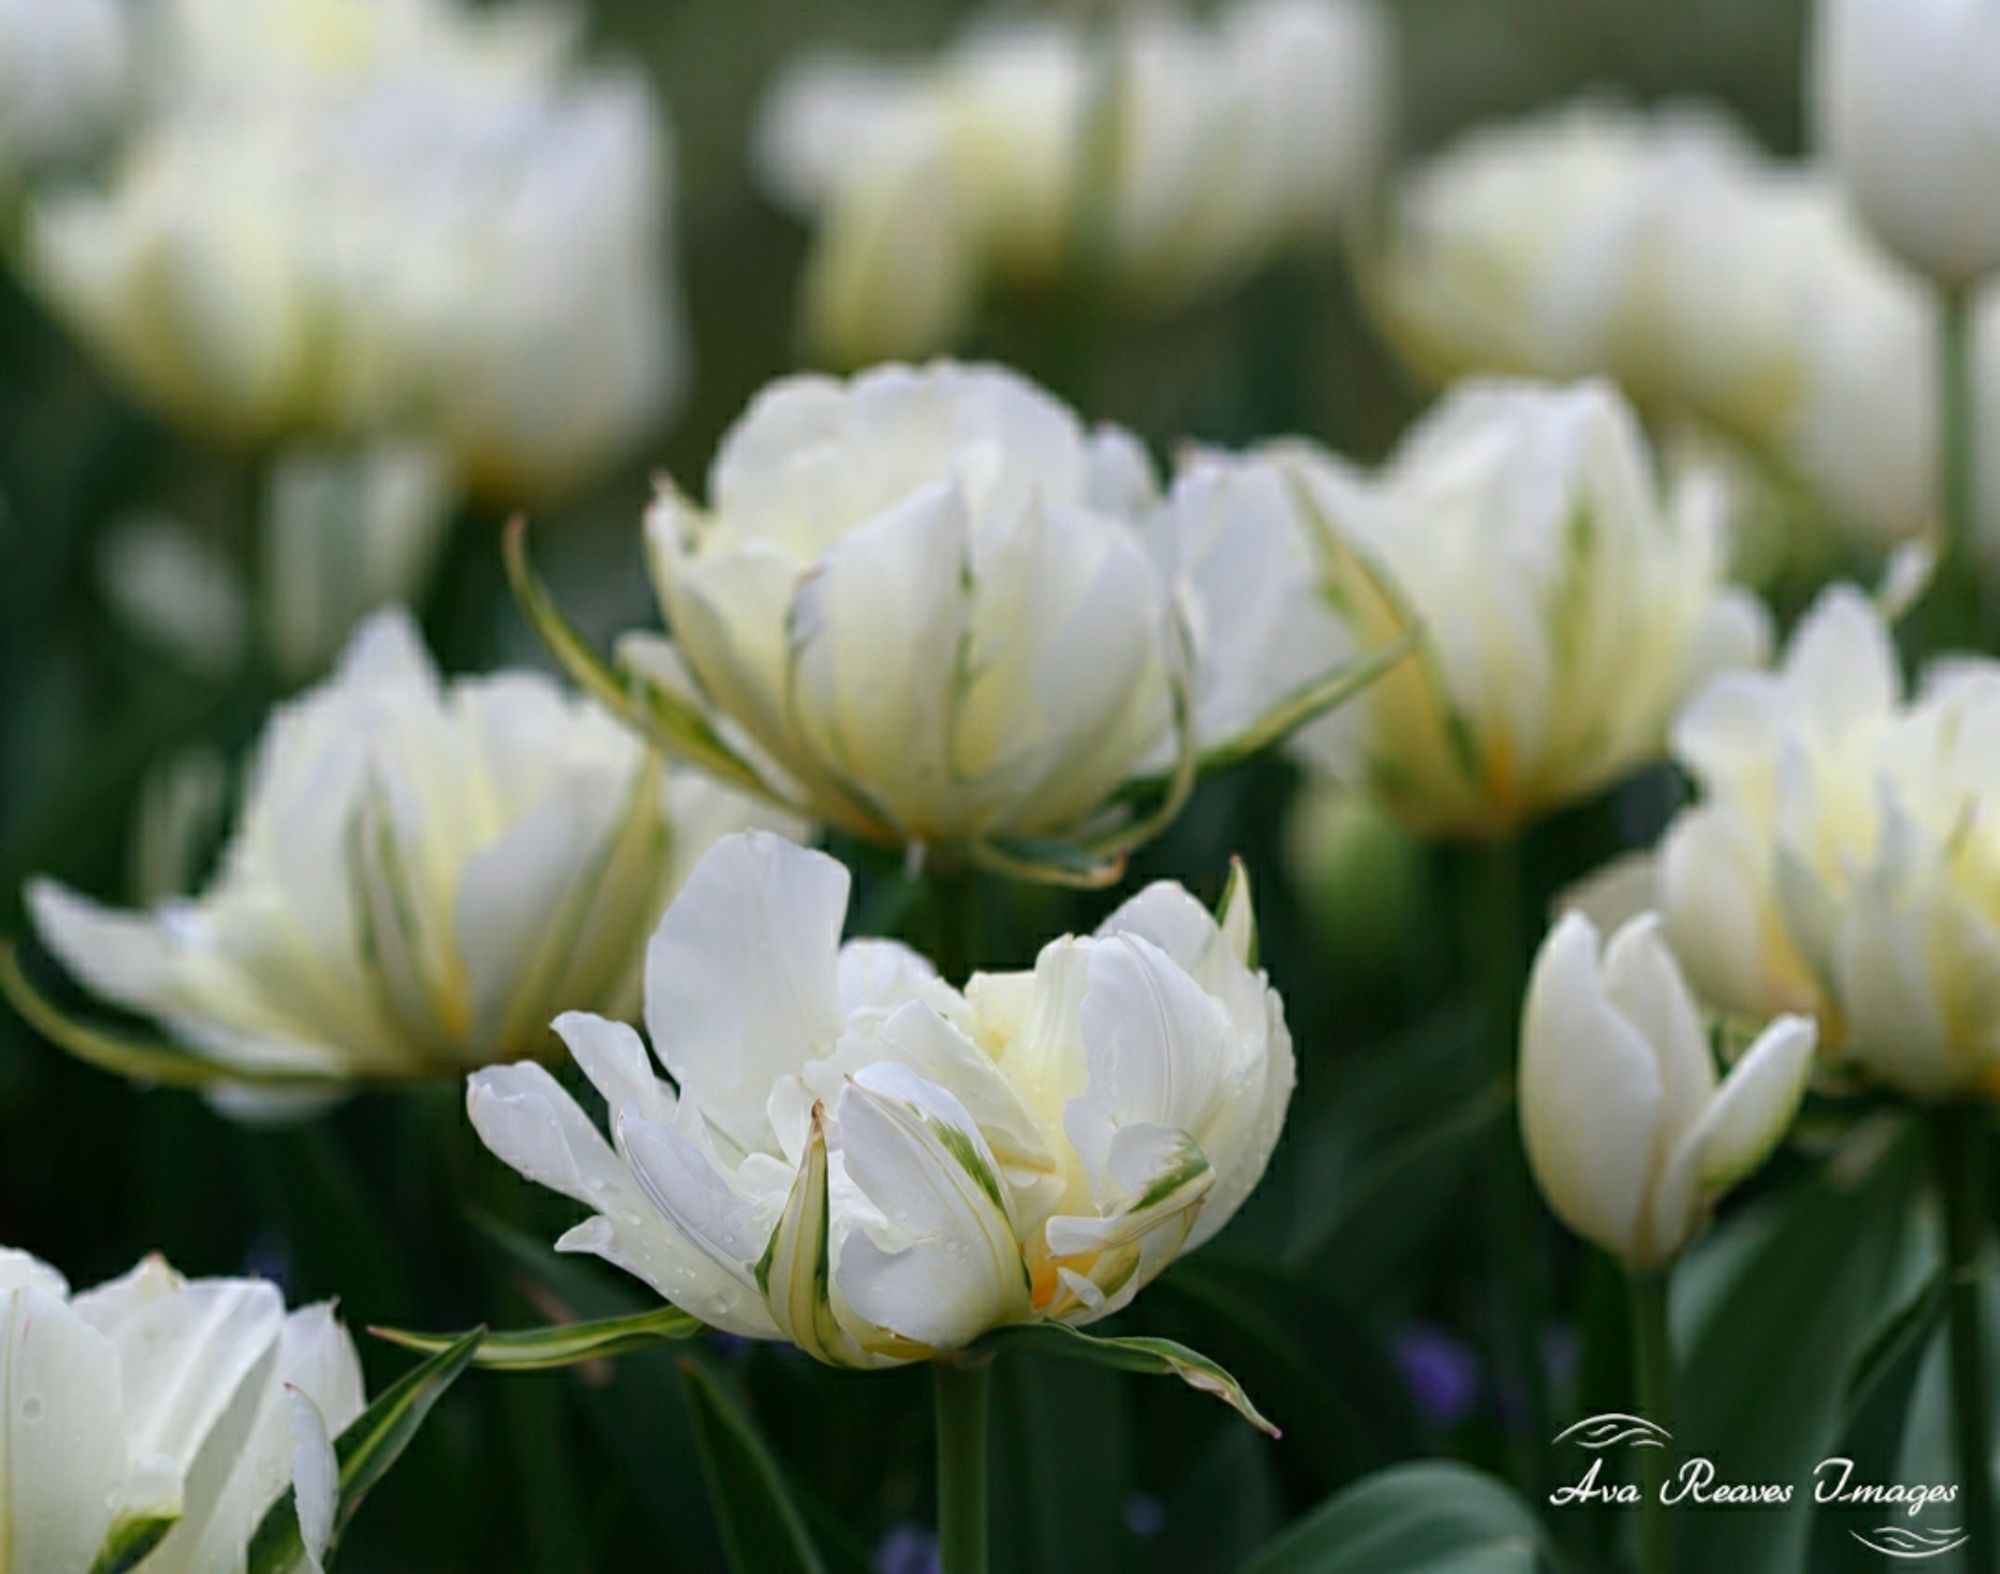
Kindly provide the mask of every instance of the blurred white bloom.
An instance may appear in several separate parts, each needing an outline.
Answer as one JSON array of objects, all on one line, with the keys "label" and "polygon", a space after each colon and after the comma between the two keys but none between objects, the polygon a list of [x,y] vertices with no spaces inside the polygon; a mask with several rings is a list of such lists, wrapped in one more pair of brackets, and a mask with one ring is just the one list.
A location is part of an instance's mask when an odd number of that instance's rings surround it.
[{"label": "blurred white bloom", "polygon": [[1795,632],[1778,672],[1720,677],[1690,704],[1674,728],[1674,752],[1701,787],[1701,800],[1675,820],[1661,847],[1658,887],[1672,941],[1699,993],[1721,1010],[1757,1019],[1780,1009],[1812,1013],[1830,1063],[1922,1098],[2000,1091],[2000,664],[1986,657],[1952,658],[1934,665],[1918,695],[1908,699],[1882,616],[1860,593],[1838,586],[1824,594]]},{"label": "blurred white bloom", "polygon": [[1715,111],[1684,107],[1645,114],[1587,102],[1516,124],[1479,130],[1410,177],[1401,193],[1371,283],[1383,320],[1407,355],[1440,380],[1470,372],[1613,377],[1650,414],[1687,414],[1721,429],[1798,476],[1850,526],[1877,540],[1909,535],[1930,524],[1932,475],[1932,326],[1921,294],[1865,240],[1821,171],[1770,161]]},{"label": "blurred white bloom", "polygon": [[444,447],[465,484],[503,495],[561,486],[627,446],[659,417],[680,384],[682,351],[667,241],[672,156],[658,104],[634,71],[573,69],[574,41],[543,12],[474,9],[455,0],[159,0],[145,65],[153,109],[101,192],[75,188],[35,204],[30,235],[31,267],[55,305],[136,389],[177,416],[256,442],[303,434],[355,437],[408,430]]},{"label": "blurred white bloom", "polygon": [[1552,1210],[1574,1231],[1639,1270],[1657,1269],[1672,1261],[1698,1232],[1713,1201],[1763,1163],[1790,1127],[1812,1069],[1814,1024],[1792,1015],[1774,1020],[1719,1084],[1706,1028],[1653,914],[1628,922],[1599,957],[1599,931],[1578,912],[1561,919],[1535,959],[1524,1008],[1519,1080],[1521,1125],[1531,1169]]},{"label": "blurred white bloom", "polygon": [[[1272,485],[1236,475],[1222,459],[1195,458],[1164,500],[1139,444],[1115,429],[1089,434],[1067,408],[1003,369],[940,363],[927,368],[883,367],[847,382],[799,376],[768,387],[726,437],[713,466],[706,512],[667,488],[646,520],[652,567],[678,653],[702,695],[769,757],[818,816],[880,842],[956,847],[1003,837],[1074,835],[1094,824],[1128,778],[1173,769],[1179,708],[1204,747],[1241,732],[1293,686],[1336,667],[1346,647],[1332,616],[1308,595],[1297,616],[1278,617],[1279,597],[1310,584],[1309,546]],[[680,680],[658,641],[627,641],[628,660],[669,688]]]},{"label": "blurred white bloom", "polygon": [[1082,1324],[1118,1311],[1169,1262],[1219,1231],[1261,1177],[1281,1127],[1295,1073],[1280,1001],[1249,963],[1253,931],[1246,883],[1234,880],[1218,921],[1176,885],[1155,884],[1121,907],[1094,936],[1053,941],[1030,972],[975,975],[960,993],[921,957],[890,940],[839,941],[850,878],[835,860],[757,833],[720,842],[690,877],[647,952],[646,1009],[653,1054],[674,1080],[662,1081],[635,1031],[574,1012],[556,1026],[609,1107],[611,1142],[542,1066],[495,1067],[471,1078],[468,1111],[484,1142],[519,1171],[597,1211],[558,1245],[606,1257],[700,1320],[746,1337],[789,1340],[820,1360],[853,1367],[897,1364],[960,1348],[996,1326],[1040,1318]]},{"label": "blurred white bloom", "polygon": [[1616,392],[1599,382],[1560,386],[1497,382],[1461,384],[1421,421],[1382,470],[1371,477],[1304,443],[1272,449],[1325,535],[1332,598],[1355,627],[1357,643],[1372,647],[1414,617],[1422,630],[1419,658],[1400,664],[1348,709],[1300,735],[1307,755],[1346,779],[1366,783],[1405,824],[1429,834],[1494,837],[1600,788],[1659,756],[1668,724],[1689,688],[1719,668],[1759,661],[1768,642],[1767,616],[1752,596],[1724,585],[1726,498],[1700,474],[1663,493],[1637,422]]},{"label": "blurred white bloom", "polygon": [[[1331,231],[1358,200],[1383,152],[1389,118],[1385,23],[1363,0],[1243,0],[1204,22],[1170,8],[1132,7],[1099,39],[1081,19],[1049,17],[975,29],[934,60],[893,65],[827,54],[798,61],[776,86],[758,128],[758,159],[771,190],[817,228],[806,281],[807,330],[817,349],[842,364],[924,355],[953,345],[989,285],[1047,287],[1074,264],[1083,195],[1092,179],[1104,180],[1102,223],[1115,299],[1141,307],[1172,305],[1252,271],[1287,246]],[[1111,167],[1094,174],[1100,145],[1111,148]]]},{"label": "blurred white bloom", "polygon": [[[243,1567],[248,1542],[276,1498],[295,1485],[301,1520],[331,1526],[331,1481],[311,1466],[364,1408],[362,1374],[353,1344],[327,1304],[287,1313],[278,1287],[258,1280],[185,1280],[154,1256],[121,1278],[73,1296],[59,1273],[23,1252],[0,1250],[0,1462],[0,1544],[21,1574],[133,1567],[140,1574],[201,1574]],[[307,1550],[325,1550],[308,1525]]]},{"label": "blurred white bloom", "polygon": [[130,630],[205,676],[223,673],[241,659],[250,619],[233,566],[221,552],[170,515],[147,511],[131,514],[113,523],[98,547],[99,579],[107,602]]},{"label": "blurred white bloom", "polygon": [[243,809],[215,879],[200,896],[140,913],[113,911],[45,879],[29,886],[29,909],[44,943],[82,980],[117,1006],[150,1016],[212,1066],[223,1088],[338,1091],[342,1083],[433,1076],[489,1061],[550,1052],[547,1019],[564,1004],[617,1013],[633,1006],[642,941],[681,875],[719,834],[771,818],[698,776],[666,771],[613,719],[525,671],[442,683],[407,615],[389,611],[363,625],[330,680],[276,711],[260,744]]},{"label": "blurred white bloom", "polygon": [[118,122],[129,85],[131,9],[123,0],[0,0],[0,178],[41,173],[46,166],[95,153]]},{"label": "blurred white bloom", "polygon": [[282,670],[296,677],[322,670],[362,616],[383,606],[416,602],[428,585],[450,521],[454,499],[448,475],[434,450],[404,442],[386,442],[355,452],[296,446],[281,453],[267,472],[262,510],[262,614],[267,638]]},{"label": "blurred white bloom", "polygon": [[1912,268],[1947,288],[1966,288],[2000,270],[2000,4],[1993,0],[1818,0],[1810,87],[1820,139],[1863,221],[1887,249]]}]

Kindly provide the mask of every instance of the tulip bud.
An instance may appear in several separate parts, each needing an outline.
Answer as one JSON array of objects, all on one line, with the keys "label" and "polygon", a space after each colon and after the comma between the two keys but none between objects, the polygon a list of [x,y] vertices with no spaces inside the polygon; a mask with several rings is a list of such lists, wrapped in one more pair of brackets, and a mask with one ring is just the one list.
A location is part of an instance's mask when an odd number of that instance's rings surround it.
[{"label": "tulip bud", "polygon": [[1669,1264],[1699,1231],[1713,1202],[1766,1160],[1791,1125],[1811,1070],[1815,1030],[1810,1019],[1787,1016],[1774,1020],[1719,1084],[1703,1021],[1652,914],[1620,928],[1600,958],[1598,932],[1586,917],[1574,912],[1561,919],[1535,959],[1523,1015],[1519,1084],[1520,1121],[1532,1172],[1551,1208],[1572,1230],[1641,1271]]},{"label": "tulip bud", "polygon": [[1234,879],[1218,916],[1169,883],[1147,887],[1090,935],[1052,941],[1031,971],[976,975],[960,989],[894,941],[839,941],[850,878],[838,862],[762,833],[725,838],[700,864],[663,920],[647,954],[646,1010],[652,1052],[631,1028],[572,1011],[555,1026],[609,1108],[609,1140],[542,1066],[497,1066],[472,1076],[467,1107],[482,1140],[510,1166],[594,1210],[557,1245],[605,1257],[699,1320],[746,1337],[787,1341],[828,1364],[877,1368],[947,1354],[1006,1324],[1052,1320],[1078,1326],[1116,1313],[1174,1258],[1214,1235],[1245,1200],[1268,1164],[1294,1083],[1293,1053],[1279,1000],[1255,968],[1247,882]]},{"label": "tulip bud", "polygon": [[1811,84],[1820,138],[1864,223],[1893,255],[1948,290],[1967,290],[2000,268],[2000,4],[1993,0],[1820,0]]},{"label": "tulip bud", "polygon": [[60,1274],[23,1252],[0,1249],[0,1458],[0,1543],[23,1574],[132,1566],[212,1570],[244,1567],[248,1542],[281,1492],[293,1487],[307,1553],[324,1553],[339,1490],[329,1440],[361,1415],[364,1399],[361,1368],[352,1342],[327,1304],[287,1313],[277,1287],[255,1280],[185,1280],[154,1256],[119,1279],[73,1296]]}]

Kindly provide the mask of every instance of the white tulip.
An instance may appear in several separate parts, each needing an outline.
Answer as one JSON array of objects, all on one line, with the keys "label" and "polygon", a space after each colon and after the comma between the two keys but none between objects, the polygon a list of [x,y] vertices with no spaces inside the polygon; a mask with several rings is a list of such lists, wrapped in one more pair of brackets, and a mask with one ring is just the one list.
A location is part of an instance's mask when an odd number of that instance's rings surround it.
[{"label": "white tulip", "polygon": [[[1075,264],[1083,185],[1098,178],[1108,266],[1120,302],[1168,307],[1239,277],[1294,244],[1328,232],[1356,205],[1382,155],[1389,115],[1385,25],[1361,0],[1244,0],[1206,22],[1161,8],[1133,8],[1100,40],[1076,17],[976,28],[934,60],[893,65],[834,55],[807,56],[782,77],[758,124],[758,162],[773,193],[817,227],[806,283],[807,330],[819,351],[843,366],[948,349],[962,336],[990,286],[1048,288]],[[1115,163],[1099,176],[1092,117],[1108,113]]]},{"label": "white tulip", "polygon": [[1679,106],[1645,114],[1589,101],[1516,123],[1478,130],[1414,173],[1399,192],[1370,294],[1404,353],[1439,380],[1468,373],[1612,377],[1652,416],[1695,418],[1796,475],[1846,526],[1875,541],[1912,535],[1931,523],[1933,357],[1929,312],[1920,292],[1866,240],[1823,170],[1771,161],[1715,110]]},{"label": "white tulip", "polygon": [[254,442],[299,435],[352,438],[408,429],[446,449],[465,484],[508,497],[567,484],[647,431],[677,393],[683,356],[667,242],[671,152],[653,95],[631,70],[576,71],[572,38],[539,12],[475,9],[453,0],[261,0],[251,7],[214,0],[161,0],[143,65],[152,107],[102,191],[65,190],[33,205],[29,238],[31,271],[53,303],[132,386],[174,415]]},{"label": "white tulip", "polygon": [[2000,269],[2000,4],[1992,0],[1819,0],[1810,83],[1819,137],[1864,222],[1890,252],[1945,288],[1966,289]]},{"label": "white tulip", "polygon": [[698,776],[666,771],[615,721],[536,674],[514,673],[442,683],[408,616],[392,611],[365,623],[328,681],[277,710],[260,744],[239,823],[205,892],[143,913],[113,911],[48,880],[30,885],[28,906],[43,941],[68,968],[110,1002],[154,1018],[203,1060],[241,1108],[251,1087],[338,1091],[342,1084],[451,1074],[473,1064],[551,1051],[547,1018],[566,1003],[619,1012],[634,1002],[641,942],[681,875],[718,835],[771,818]]},{"label": "white tulip", "polygon": [[1940,1098],[2000,1089],[2000,696],[2000,663],[1981,656],[1939,662],[1918,694],[1908,699],[1882,615],[1858,592],[1838,586],[1823,595],[1796,630],[1778,672],[1722,676],[1693,700],[1674,728],[1674,752],[1701,787],[1701,799],[1673,822],[1662,845],[1657,879],[1670,936],[1699,993],[1721,1010],[1754,1018],[1780,1009],[1812,1013],[1830,1063],[1918,1097]]},{"label": "white tulip", "polygon": [[1330,593],[1355,628],[1356,643],[1369,647],[1416,619],[1422,648],[1342,712],[1300,735],[1306,755],[1342,778],[1365,783],[1408,826],[1429,834],[1491,838],[1599,789],[1659,755],[1670,718],[1691,686],[1718,668],[1759,660],[1767,640],[1766,615],[1754,599],[1725,585],[1724,501],[1707,477],[1695,476],[1663,496],[1645,440],[1625,403],[1605,385],[1462,384],[1417,426],[1378,475],[1366,475],[1303,443],[1274,449],[1273,459],[1295,482],[1332,563]]},{"label": "white tulip", "polygon": [[60,5],[41,0],[0,0],[0,176],[36,176],[48,166],[95,152],[116,125],[128,84],[131,49],[129,6],[122,0],[66,0]]},{"label": "white tulip", "polygon": [[1348,648],[1330,613],[1307,596],[1283,619],[1251,589],[1289,596],[1310,579],[1309,544],[1273,489],[1212,456],[1195,457],[1163,500],[1142,449],[1121,431],[1088,432],[1068,409],[1005,370],[940,363],[927,368],[883,367],[847,382],[800,376],[769,387],[725,438],[712,470],[707,511],[666,488],[646,519],[652,567],[675,645],[627,641],[631,664],[667,689],[688,685],[763,752],[815,815],[878,842],[966,850],[1009,837],[1072,836],[1119,821],[1110,799],[1131,778],[1173,770],[1178,742],[1223,745],[1270,711],[1293,686],[1334,669]]},{"label": "white tulip", "polygon": [[1533,1175],[1551,1208],[1572,1230],[1642,1271],[1669,1264],[1699,1231],[1714,1200],[1762,1164],[1790,1127],[1811,1072],[1815,1028],[1809,1018],[1781,1017],[1771,1023],[1719,1083],[1706,1029],[1654,916],[1646,915],[1620,928],[1600,958],[1598,930],[1580,913],[1569,913],[1546,939],[1532,969],[1523,1016],[1519,1092],[1522,1131]]},{"label": "white tulip", "polygon": [[609,1107],[609,1142],[549,1072],[532,1063],[492,1068],[471,1078],[468,1111],[484,1142],[511,1166],[595,1211],[557,1245],[605,1257],[702,1321],[746,1337],[787,1340],[830,1364],[881,1367],[957,1350],[996,1326],[1042,1318],[1082,1324],[1118,1311],[1167,1263],[1221,1229],[1263,1174],[1295,1080],[1281,1003],[1249,963],[1253,930],[1246,884],[1234,881],[1218,921],[1176,885],[1153,885],[1119,909],[1094,935],[1051,942],[1031,972],[975,975],[961,991],[897,942],[839,939],[850,879],[837,861],[758,832],[722,841],[694,872],[654,936],[647,958],[646,1021],[664,1081],[639,1036],[625,1026],[570,1012],[555,1025]]},{"label": "white tulip", "polygon": [[[74,1296],[58,1272],[23,1252],[0,1251],[0,1550],[21,1574],[132,1566],[141,1574],[207,1574],[244,1567],[248,1541],[281,1493],[294,1487],[308,1554],[323,1554],[334,1508],[329,1442],[364,1410],[362,1375],[354,1346],[328,1304],[287,1312],[277,1287],[258,1280],[185,1280],[154,1256],[121,1278]],[[137,1563],[100,1559],[120,1551]]]}]

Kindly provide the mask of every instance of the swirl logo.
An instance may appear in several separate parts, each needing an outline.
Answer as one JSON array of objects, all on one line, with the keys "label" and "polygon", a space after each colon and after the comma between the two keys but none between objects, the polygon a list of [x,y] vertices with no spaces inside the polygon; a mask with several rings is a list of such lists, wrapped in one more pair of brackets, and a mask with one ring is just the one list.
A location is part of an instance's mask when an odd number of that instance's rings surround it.
[{"label": "swirl logo", "polygon": [[1963,1546],[1967,1539],[1960,1528],[1922,1529],[1904,1526],[1891,1525],[1867,1531],[1850,1531],[1850,1535],[1863,1545],[1888,1557],[1906,1560],[1920,1560],[1942,1555]]},{"label": "swirl logo", "polygon": [[1590,1450],[1600,1452],[1626,1445],[1637,1447],[1664,1447],[1671,1439],[1671,1433],[1643,1417],[1613,1412],[1591,1416],[1572,1424],[1556,1436],[1555,1443],[1571,1442]]}]

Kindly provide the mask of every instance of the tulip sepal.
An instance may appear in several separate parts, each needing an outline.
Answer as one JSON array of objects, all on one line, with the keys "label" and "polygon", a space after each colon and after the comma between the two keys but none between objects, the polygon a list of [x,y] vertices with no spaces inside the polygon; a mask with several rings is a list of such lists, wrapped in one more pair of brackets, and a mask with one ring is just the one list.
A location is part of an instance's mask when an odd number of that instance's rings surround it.
[{"label": "tulip sepal", "polygon": [[[383,1477],[413,1439],[437,1402],[466,1369],[485,1332],[482,1327],[457,1338],[385,1390],[332,1443],[332,1503],[301,1506],[290,1488],[271,1507],[250,1542],[245,1574],[290,1574],[302,1568],[316,1570],[331,1562],[339,1533],[366,1495]],[[317,1556],[308,1550],[308,1538],[324,1546]],[[308,1517],[322,1521],[315,1528],[305,1525]]]},{"label": "tulip sepal", "polygon": [[[554,1370],[690,1339],[710,1330],[698,1318],[670,1304],[645,1313],[522,1329],[449,1334],[371,1326],[369,1333],[401,1348],[435,1357],[475,1338],[468,1363],[483,1369],[520,1372]],[[1056,1320],[1008,1325],[992,1331],[967,1349],[942,1355],[937,1360],[962,1367],[984,1365],[1009,1348],[1060,1359],[1089,1361],[1121,1371],[1176,1377],[1194,1389],[1218,1397],[1259,1430],[1276,1439],[1282,1433],[1252,1402],[1238,1381],[1218,1363],[1177,1342],[1158,1337],[1098,1335]]]}]

